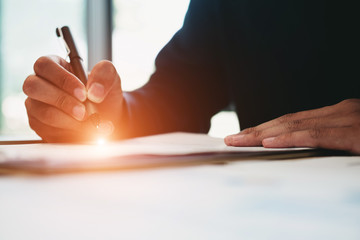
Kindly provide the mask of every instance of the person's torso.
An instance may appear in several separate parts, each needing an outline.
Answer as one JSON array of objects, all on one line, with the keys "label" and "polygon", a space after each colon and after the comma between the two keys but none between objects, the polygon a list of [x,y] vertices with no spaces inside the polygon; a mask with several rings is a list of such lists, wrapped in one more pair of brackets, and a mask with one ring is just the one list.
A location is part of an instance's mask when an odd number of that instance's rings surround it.
[{"label": "person's torso", "polygon": [[360,97],[360,83],[358,67],[358,59],[359,51],[357,45],[359,41],[358,32],[359,16],[355,11],[355,6],[341,2],[337,4],[327,1],[253,1],[249,0],[239,1],[227,1],[219,0],[218,5],[223,21],[221,31],[223,41],[222,46],[226,53],[225,58],[233,101],[236,105],[242,128],[252,126],[282,115],[288,113],[320,107],[336,103],[347,98]]}]

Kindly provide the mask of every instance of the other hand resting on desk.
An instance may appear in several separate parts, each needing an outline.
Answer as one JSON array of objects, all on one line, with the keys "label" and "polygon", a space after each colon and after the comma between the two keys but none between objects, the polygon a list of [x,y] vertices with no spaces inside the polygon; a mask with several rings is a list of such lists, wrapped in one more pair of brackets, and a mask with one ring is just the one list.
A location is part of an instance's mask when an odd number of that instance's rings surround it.
[{"label": "other hand resting on desk", "polygon": [[277,148],[282,147],[315,147],[348,151],[360,155],[360,99],[348,99],[334,105],[325,107],[318,109],[300,112],[292,114],[288,114],[255,127],[246,129],[237,134],[229,136],[225,138],[225,144],[232,146],[255,146],[262,145],[265,147]]},{"label": "other hand resting on desk", "polygon": [[72,72],[71,65],[62,58],[55,56],[41,57],[35,62],[34,67],[35,74],[27,77],[23,85],[23,91],[28,97],[25,103],[29,120],[30,127],[46,142],[61,142],[88,141],[96,133],[97,129],[86,121],[87,115],[84,103],[86,99],[96,103],[97,109],[102,118],[116,126],[120,120],[120,115],[122,100],[122,94],[120,78],[112,64],[107,61],[103,61],[95,65],[88,78],[87,86],[84,86],[81,82]]}]

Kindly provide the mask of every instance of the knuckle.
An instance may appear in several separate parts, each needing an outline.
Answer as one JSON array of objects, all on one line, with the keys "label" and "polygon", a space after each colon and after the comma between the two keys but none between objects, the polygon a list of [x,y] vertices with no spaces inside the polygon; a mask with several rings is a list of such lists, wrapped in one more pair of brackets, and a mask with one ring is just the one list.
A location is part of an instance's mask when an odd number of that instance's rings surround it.
[{"label": "knuckle", "polygon": [[58,96],[55,101],[55,106],[61,109],[65,109],[69,102],[67,96],[64,94],[62,94]]},{"label": "knuckle", "polygon": [[30,110],[31,106],[31,102],[30,98],[27,98],[25,101],[25,107],[27,110],[28,112]]},{"label": "knuckle", "polygon": [[254,131],[252,134],[254,138],[260,138],[262,135],[262,131]]},{"label": "knuckle", "polygon": [[241,133],[244,134],[251,136],[253,138],[259,138],[263,135],[263,131],[257,129],[259,128],[255,127],[251,127],[249,128],[248,128],[242,131]]},{"label": "knuckle", "polygon": [[314,128],[309,130],[309,134],[312,139],[317,139],[321,138],[326,134],[327,130],[322,128]]},{"label": "knuckle", "polygon": [[45,56],[41,56],[43,57],[38,58],[34,64],[33,70],[34,68],[35,73],[41,73],[41,71],[47,67],[49,62],[49,58]]},{"label": "knuckle", "polygon": [[291,113],[284,115],[279,118],[278,117],[278,122],[281,124],[288,122],[292,120],[294,116],[294,113]]},{"label": "knuckle", "polygon": [[342,101],[338,104],[341,108],[350,109],[348,110],[355,109],[359,109],[360,107],[360,99],[347,99]]},{"label": "knuckle", "polygon": [[59,78],[57,84],[58,82],[58,87],[62,89],[65,89],[67,87],[68,83],[69,82],[71,81],[69,76],[67,74],[63,74],[65,75],[61,75],[63,76]]},{"label": "knuckle", "polygon": [[358,99],[353,98],[349,99],[343,100],[344,103],[349,104],[358,104],[360,100]]},{"label": "knuckle", "polygon": [[252,127],[245,129],[242,131],[240,132],[244,134],[249,134],[255,131],[257,129],[255,127]]},{"label": "knuckle", "polygon": [[286,123],[286,128],[291,131],[292,130],[296,130],[300,128],[301,128],[302,124],[303,126],[304,121],[302,120],[292,120],[294,121],[290,121]]},{"label": "knuckle", "polygon": [[29,76],[28,76],[25,80],[23,84],[23,91],[26,95],[30,95],[34,93],[35,91],[36,93],[37,88],[37,84],[35,76],[31,75]]},{"label": "knuckle", "polygon": [[249,134],[254,138],[260,138],[262,136],[263,132],[260,130],[255,129],[257,128],[252,128],[250,133],[247,134]]}]

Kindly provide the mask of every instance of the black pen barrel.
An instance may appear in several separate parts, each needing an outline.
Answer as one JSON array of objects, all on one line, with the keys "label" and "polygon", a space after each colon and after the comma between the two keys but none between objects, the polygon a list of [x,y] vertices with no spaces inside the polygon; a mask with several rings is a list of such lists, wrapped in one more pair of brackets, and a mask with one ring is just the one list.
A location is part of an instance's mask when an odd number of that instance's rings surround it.
[{"label": "black pen barrel", "polygon": [[[61,28],[61,32],[66,43],[70,51],[69,54],[70,62],[74,73],[81,81],[85,86],[87,82],[87,75],[85,71],[82,63],[83,61],[78,52],[73,38],[69,28],[68,26],[64,26]],[[57,35],[59,36],[60,34],[57,29]]]},{"label": "black pen barrel", "polygon": [[82,64],[82,59],[77,57],[75,57],[70,61],[72,69],[75,75],[76,76],[80,79],[82,83],[86,86],[87,80],[87,74],[86,74]]}]

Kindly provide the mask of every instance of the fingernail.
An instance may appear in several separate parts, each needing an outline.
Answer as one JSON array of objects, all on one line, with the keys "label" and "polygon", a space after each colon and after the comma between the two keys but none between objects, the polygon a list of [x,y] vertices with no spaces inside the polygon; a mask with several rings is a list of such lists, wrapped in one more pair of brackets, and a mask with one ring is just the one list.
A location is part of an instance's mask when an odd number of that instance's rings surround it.
[{"label": "fingernail", "polygon": [[233,135],[232,138],[233,142],[236,141],[238,141],[244,138],[246,135],[235,134],[237,135]]},{"label": "fingernail", "polygon": [[82,105],[78,105],[74,107],[72,113],[73,111],[73,116],[78,120],[80,121],[84,119],[86,111],[84,106]]},{"label": "fingernail", "polygon": [[102,101],[104,97],[104,86],[98,83],[93,83],[89,89],[88,92],[88,96],[89,100],[94,101],[92,102],[98,103],[102,102]]},{"label": "fingernail", "polygon": [[225,138],[225,143],[230,146],[235,144],[239,142],[241,139],[245,137],[245,135],[242,135],[236,134],[234,135],[230,135]]},{"label": "fingernail", "polygon": [[275,139],[275,137],[269,137],[271,138],[267,138],[263,139],[262,143],[264,144],[262,145],[269,145],[273,143]]},{"label": "fingernail", "polygon": [[82,102],[84,102],[86,99],[86,92],[85,90],[80,88],[76,88],[74,91],[74,96],[79,100]]}]

